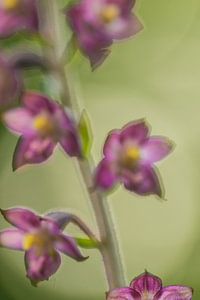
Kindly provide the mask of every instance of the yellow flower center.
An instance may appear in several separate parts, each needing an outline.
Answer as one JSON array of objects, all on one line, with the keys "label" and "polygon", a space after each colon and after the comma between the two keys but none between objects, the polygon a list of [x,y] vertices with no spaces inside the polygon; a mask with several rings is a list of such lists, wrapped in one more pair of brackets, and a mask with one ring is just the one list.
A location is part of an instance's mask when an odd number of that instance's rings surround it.
[{"label": "yellow flower center", "polygon": [[123,158],[122,162],[124,166],[128,167],[132,167],[137,163],[140,158],[140,150],[139,148],[135,146],[136,147],[131,147],[126,150],[124,155]]},{"label": "yellow flower center", "polygon": [[20,2],[19,0],[3,0],[3,7],[6,9],[10,10],[14,9],[19,6]]},{"label": "yellow flower center", "polygon": [[120,14],[120,11],[117,5],[113,4],[108,4],[110,5],[105,6],[101,12],[101,17],[104,23],[110,23],[118,18]]},{"label": "yellow flower center", "polygon": [[25,235],[23,242],[23,247],[26,252],[32,248],[35,248],[37,254],[40,255],[44,253],[44,252],[48,252],[50,255],[54,253],[53,241],[54,241],[52,236],[49,235],[48,232],[41,232],[37,233],[29,234]]},{"label": "yellow flower center", "polygon": [[34,121],[34,128],[42,135],[51,135],[54,131],[54,125],[52,121],[48,116],[42,115],[37,117],[36,117]]}]

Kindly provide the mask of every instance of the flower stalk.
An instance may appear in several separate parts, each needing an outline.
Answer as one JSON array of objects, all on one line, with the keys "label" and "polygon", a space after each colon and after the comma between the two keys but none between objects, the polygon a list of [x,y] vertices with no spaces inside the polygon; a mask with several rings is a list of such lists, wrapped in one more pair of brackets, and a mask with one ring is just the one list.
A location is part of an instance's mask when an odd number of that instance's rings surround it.
[{"label": "flower stalk", "polygon": [[[94,163],[91,154],[89,158],[78,158],[77,160],[78,166],[94,212],[99,233],[100,246],[99,248],[102,256],[109,289],[113,289],[119,287],[125,286],[125,279],[121,256],[120,253],[119,244],[117,238],[108,201],[100,191],[92,189],[93,185],[93,179]],[[48,37],[50,46],[45,46],[44,52],[48,60],[51,60],[53,65],[55,74],[59,78],[61,89],[60,95],[62,103],[72,109],[73,115],[80,114],[77,110],[77,106],[75,102],[74,95],[72,96],[69,85],[66,71],[62,61],[62,55],[59,55],[59,46],[60,48],[59,39],[60,29],[57,27],[59,18],[58,15],[59,9],[55,0],[45,0],[43,1],[38,1],[38,7],[42,22],[41,23],[44,34]]]}]

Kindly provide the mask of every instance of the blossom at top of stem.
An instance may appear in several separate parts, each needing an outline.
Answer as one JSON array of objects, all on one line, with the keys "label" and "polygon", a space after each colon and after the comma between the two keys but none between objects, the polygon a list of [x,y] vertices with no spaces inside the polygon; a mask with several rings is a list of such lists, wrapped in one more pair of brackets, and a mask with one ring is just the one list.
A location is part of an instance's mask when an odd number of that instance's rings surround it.
[{"label": "blossom at top of stem", "polygon": [[26,164],[34,164],[43,162],[52,154],[55,147],[58,143],[62,147],[67,154],[71,156],[81,156],[81,144],[76,126],[76,124],[69,111],[65,110],[61,105],[54,101],[49,99],[47,96],[34,92],[27,92],[22,99],[23,106],[6,111],[3,116],[4,122],[9,129],[15,133],[21,136],[17,144],[13,160],[13,168],[14,170]]},{"label": "blossom at top of stem", "polygon": [[83,54],[89,58],[93,70],[94,69],[101,64],[110,52],[109,48],[113,42],[132,36],[142,29],[142,26],[137,17],[131,12],[135,4],[135,0],[81,0],[67,7],[66,12],[67,20],[75,35],[79,47]]},{"label": "blossom at top of stem", "polygon": [[25,251],[25,265],[28,277],[34,285],[41,281],[48,280],[58,269],[61,263],[61,258],[59,252],[60,252],[78,261],[84,261],[87,257],[82,256],[75,239],[63,233],[63,220],[59,221],[59,214],[56,214],[56,216],[48,214],[43,216],[39,216],[29,209],[18,207],[20,208],[13,208],[5,210],[1,210],[1,213],[8,222],[15,227],[0,231],[0,246],[11,249]]},{"label": "blossom at top of stem", "polygon": [[38,26],[39,24],[36,4],[36,0],[1,0],[0,3],[0,38],[3,38],[8,37],[16,33],[16,32],[25,31],[34,32],[38,30]]},{"label": "blossom at top of stem", "polygon": [[155,275],[151,274],[146,271],[146,272],[140,275],[134,279],[131,283],[129,287],[122,288],[118,288],[111,291],[107,294],[107,300],[191,300],[193,292],[192,288],[186,286],[176,285],[167,286],[163,287],[161,279]]},{"label": "blossom at top of stem", "polygon": [[123,183],[125,188],[140,195],[144,195],[155,194],[162,198],[163,194],[160,182],[158,178],[158,173],[154,165],[154,163],[166,157],[173,149],[173,143],[168,138],[160,136],[149,136],[149,127],[143,119],[129,123],[120,130],[114,130],[110,132],[105,142],[103,150],[104,157],[97,167],[95,174],[95,185],[103,190],[108,190],[114,187],[119,182]]}]

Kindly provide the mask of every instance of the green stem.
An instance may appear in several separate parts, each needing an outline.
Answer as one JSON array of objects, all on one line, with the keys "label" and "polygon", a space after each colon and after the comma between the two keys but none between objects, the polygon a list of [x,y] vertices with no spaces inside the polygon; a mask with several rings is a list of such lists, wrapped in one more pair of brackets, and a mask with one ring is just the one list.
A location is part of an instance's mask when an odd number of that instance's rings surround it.
[{"label": "green stem", "polygon": [[[109,289],[125,286],[125,279],[121,256],[119,248],[119,244],[112,218],[112,216],[108,201],[103,194],[96,190],[92,190],[94,165],[93,158],[91,157],[88,159],[77,159],[78,166],[83,179],[83,183],[88,194],[92,206],[99,232],[100,240],[100,246],[99,248],[103,259],[105,271]],[[45,54],[52,63],[54,71],[59,79],[61,86],[61,99],[63,104],[71,108],[74,114],[79,114],[76,101],[70,90],[67,73],[61,59],[62,55],[59,54],[59,47],[61,46],[59,38],[59,34],[63,31],[58,27],[59,21],[59,9],[55,0],[39,0],[38,3],[39,9],[41,16],[43,27],[42,32],[48,37],[51,46],[47,49],[45,49]]]}]

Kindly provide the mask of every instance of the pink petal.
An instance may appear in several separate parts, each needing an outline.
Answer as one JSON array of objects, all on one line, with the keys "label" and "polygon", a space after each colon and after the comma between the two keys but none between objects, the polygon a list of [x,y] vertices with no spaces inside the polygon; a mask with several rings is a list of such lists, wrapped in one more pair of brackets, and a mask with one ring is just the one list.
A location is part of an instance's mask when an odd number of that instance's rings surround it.
[{"label": "pink petal", "polygon": [[12,131],[16,132],[16,133],[21,135],[22,134],[27,136],[31,136],[35,134],[35,131],[33,125],[33,117],[29,111],[27,109],[23,108],[15,108],[17,109],[12,109],[3,114],[3,119],[7,127]]},{"label": "pink petal", "polygon": [[164,287],[161,292],[157,299],[158,300],[191,300],[192,298],[193,291],[191,288],[184,286],[166,286],[168,287]]},{"label": "pink petal", "polygon": [[112,161],[117,159],[119,154],[120,148],[121,150],[120,137],[120,131],[115,130],[110,132],[105,142],[103,150],[103,154],[105,155],[106,159],[110,160]]},{"label": "pink petal", "polygon": [[111,163],[107,159],[103,159],[99,164],[95,172],[95,185],[100,188],[104,190],[112,189],[117,182],[118,179],[114,168]]},{"label": "pink petal", "polygon": [[[150,299],[154,299],[154,296],[161,290],[162,286],[162,282],[160,278],[151,274],[147,272],[144,273],[137,277],[131,282],[130,287],[136,291],[140,294],[142,299],[143,299],[143,295],[148,295],[147,298]],[[174,298],[173,300],[175,300]]]},{"label": "pink petal", "polygon": [[66,226],[67,225],[68,225],[71,220],[71,214],[59,211],[55,212],[51,212],[45,215],[45,217],[53,220],[58,226],[62,231]]},{"label": "pink petal", "polygon": [[74,239],[71,237],[64,235],[60,235],[57,240],[56,244],[56,248],[59,252],[60,251],[68,256],[69,256],[74,259],[78,261],[82,261],[88,258],[83,256],[82,255]]},{"label": "pink petal", "polygon": [[12,209],[2,210],[1,211],[1,212],[5,219],[11,224],[24,231],[29,231],[39,227],[40,225],[40,218],[31,211],[27,209],[21,208],[10,208]]},{"label": "pink petal", "polygon": [[121,180],[124,184],[125,188],[140,195],[149,195],[154,194],[160,196],[158,197],[162,197],[164,196],[164,192],[161,187],[161,184],[157,175],[158,171],[150,167],[146,166],[141,166],[136,169],[136,170],[132,171],[128,170],[124,170],[122,175]]},{"label": "pink petal", "polygon": [[138,144],[139,144],[143,142],[148,138],[149,134],[149,128],[144,120],[138,120],[140,121],[135,121],[128,124],[122,128],[121,133],[121,140],[122,142],[126,142],[129,140],[137,143]]},{"label": "pink petal", "polygon": [[173,144],[168,138],[162,137],[158,137],[152,136],[146,141],[142,147],[142,153],[141,158],[142,162],[150,164],[158,161],[166,157],[173,149]]},{"label": "pink petal", "polygon": [[54,112],[55,108],[56,106],[57,108],[57,103],[50,100],[49,99],[48,97],[42,94],[35,92],[31,92],[29,91],[28,93],[27,91],[22,100],[27,110],[29,110],[34,116],[42,111],[46,111],[50,113],[50,114]]},{"label": "pink petal", "polygon": [[24,233],[19,230],[15,229],[7,229],[5,230],[0,232],[0,246],[3,247],[16,250],[23,250],[23,245]]},{"label": "pink petal", "polygon": [[15,170],[27,164],[36,164],[41,163],[47,160],[51,155],[52,154],[55,147],[55,143],[50,139],[48,138],[44,139],[36,137],[30,138],[25,138],[21,137],[18,142],[13,156],[13,170]]},{"label": "pink petal", "polygon": [[34,285],[41,281],[48,280],[50,276],[52,276],[58,269],[61,263],[61,259],[59,254],[55,251],[50,254],[46,253],[42,255],[38,255],[34,250],[35,249],[30,249],[32,250],[27,251],[25,255],[25,264],[27,272],[27,276],[31,281]]},{"label": "pink petal", "polygon": [[118,288],[111,291],[107,294],[107,300],[141,300],[140,294],[136,292],[136,291],[131,288]]},{"label": "pink petal", "polygon": [[61,138],[60,143],[60,144],[66,153],[70,156],[79,156],[80,158],[81,154],[80,144],[77,137],[77,136],[75,132],[69,132],[71,131],[67,132],[66,136]]}]

